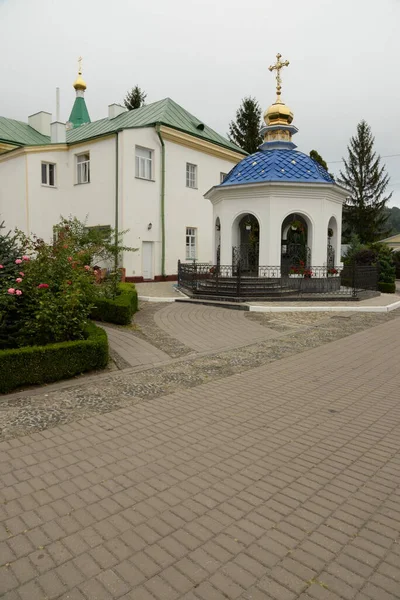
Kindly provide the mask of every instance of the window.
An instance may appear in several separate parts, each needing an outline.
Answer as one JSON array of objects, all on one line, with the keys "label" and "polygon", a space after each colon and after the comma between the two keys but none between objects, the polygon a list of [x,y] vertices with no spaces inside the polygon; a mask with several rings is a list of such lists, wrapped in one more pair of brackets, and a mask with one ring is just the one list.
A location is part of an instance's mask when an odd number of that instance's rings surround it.
[{"label": "window", "polygon": [[152,154],[153,154],[152,150],[136,146],[136,177],[149,180],[152,180],[152,161],[153,159]]},{"label": "window", "polygon": [[77,172],[77,184],[82,184],[90,182],[90,153],[85,153],[76,156]]},{"label": "window", "polygon": [[42,162],[41,167],[41,179],[42,185],[53,187],[55,187],[55,177],[56,165],[53,163],[48,163]]},{"label": "window", "polygon": [[187,162],[186,167],[186,186],[190,188],[197,188],[197,165],[192,164]]},{"label": "window", "polygon": [[192,227],[186,227],[186,260],[192,260],[196,259],[197,249],[197,229]]},{"label": "window", "polygon": [[223,182],[225,179],[227,175],[226,173],[221,172],[220,175],[220,183],[224,183]]}]

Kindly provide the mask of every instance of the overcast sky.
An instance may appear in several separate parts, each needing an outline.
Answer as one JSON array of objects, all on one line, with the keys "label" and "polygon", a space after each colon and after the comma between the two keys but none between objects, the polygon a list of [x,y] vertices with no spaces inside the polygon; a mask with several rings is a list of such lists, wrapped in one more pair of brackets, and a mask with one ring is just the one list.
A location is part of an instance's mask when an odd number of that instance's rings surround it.
[{"label": "overcast sky", "polygon": [[137,83],[148,93],[148,103],[169,96],[220,133],[226,134],[229,123],[245,94],[255,96],[264,110],[274,100],[275,80],[267,67],[274,62],[277,51],[291,64],[283,70],[283,99],[294,111],[294,123],[300,130],[295,139],[298,149],[307,153],[314,148],[328,161],[330,170],[337,173],[342,164],[336,162],[346,155],[346,146],[360,119],[366,119],[375,134],[377,151],[383,156],[395,154],[399,156],[383,159],[391,178],[392,204],[400,206],[400,66],[400,0],[251,0],[112,0],[0,0],[0,37],[3,53],[0,63],[0,115],[21,120],[40,110],[55,112],[55,87],[61,87],[61,119],[67,120],[76,94],[72,86],[77,73],[77,57],[82,54],[84,77],[87,83],[86,101],[92,121],[106,116],[108,104],[122,101],[126,90]]}]

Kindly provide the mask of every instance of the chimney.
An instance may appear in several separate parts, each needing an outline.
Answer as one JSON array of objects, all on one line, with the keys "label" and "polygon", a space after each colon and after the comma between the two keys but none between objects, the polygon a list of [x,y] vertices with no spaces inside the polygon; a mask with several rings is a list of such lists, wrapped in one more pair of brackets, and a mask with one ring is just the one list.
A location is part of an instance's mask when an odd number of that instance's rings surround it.
[{"label": "chimney", "polygon": [[34,129],[43,135],[50,137],[51,133],[51,120],[52,116],[51,113],[46,112],[42,111],[31,115],[28,118],[28,124]]},{"label": "chimney", "polygon": [[113,119],[120,115],[121,114],[127,112],[128,109],[125,107],[116,103],[114,103],[108,106],[108,117],[109,119]]},{"label": "chimney", "polygon": [[51,123],[51,143],[66,143],[66,124],[62,122],[58,121],[55,121]]}]

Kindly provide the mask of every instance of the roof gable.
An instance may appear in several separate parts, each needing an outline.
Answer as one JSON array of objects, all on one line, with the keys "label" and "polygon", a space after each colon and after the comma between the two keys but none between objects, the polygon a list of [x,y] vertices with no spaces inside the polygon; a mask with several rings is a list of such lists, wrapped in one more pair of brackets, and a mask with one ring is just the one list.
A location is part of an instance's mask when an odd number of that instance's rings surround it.
[{"label": "roof gable", "polygon": [[[154,126],[159,123],[239,153],[244,155],[248,154],[235,144],[216,132],[171,99],[167,98],[134,110],[123,113],[113,119],[105,118],[75,127],[67,132],[66,140],[68,144],[81,142],[104,135],[110,134],[124,129]],[[5,141],[19,145],[38,145],[51,143],[50,138],[41,134],[25,123],[5,118],[0,116],[0,141]]]},{"label": "roof gable", "polygon": [[134,110],[123,113],[112,119],[106,118],[74,129],[67,133],[67,143],[73,143],[94,137],[115,132],[122,129],[145,127],[153,126],[158,123],[168,126],[205,140],[246,155],[246,152],[227,139],[210,128],[171,99],[167,98]]}]

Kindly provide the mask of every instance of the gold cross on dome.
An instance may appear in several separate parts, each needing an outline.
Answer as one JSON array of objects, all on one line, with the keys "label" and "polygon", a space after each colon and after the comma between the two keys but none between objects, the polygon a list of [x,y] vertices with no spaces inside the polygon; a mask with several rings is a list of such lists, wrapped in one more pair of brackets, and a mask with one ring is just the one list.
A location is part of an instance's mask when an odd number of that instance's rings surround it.
[{"label": "gold cross on dome", "polygon": [[81,56],[78,59],[78,66],[79,64],[78,73],[80,75],[82,75],[82,60],[83,60]]},{"label": "gold cross on dome", "polygon": [[282,56],[279,52],[276,56],[277,60],[275,64],[269,67],[269,71],[273,71],[276,70],[276,78],[277,86],[276,90],[277,94],[277,99],[280,100],[281,90],[281,85],[282,81],[280,72],[283,67],[289,66],[289,61],[282,61],[280,60]]}]

